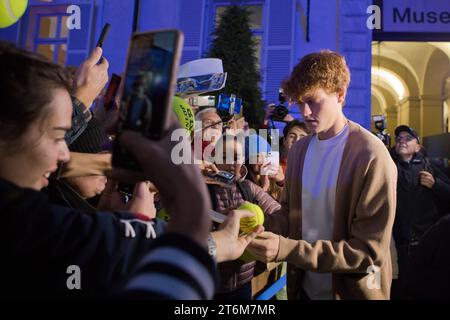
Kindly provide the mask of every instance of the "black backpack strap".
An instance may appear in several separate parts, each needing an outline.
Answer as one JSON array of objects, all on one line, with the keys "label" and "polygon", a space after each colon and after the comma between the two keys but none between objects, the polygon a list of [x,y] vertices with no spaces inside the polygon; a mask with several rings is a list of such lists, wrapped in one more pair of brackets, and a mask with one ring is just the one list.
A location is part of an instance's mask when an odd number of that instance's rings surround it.
[{"label": "black backpack strap", "polygon": [[255,200],[256,200],[250,189],[249,185],[243,181],[238,181],[237,184],[239,190],[245,201],[251,202],[252,203],[256,203]]}]

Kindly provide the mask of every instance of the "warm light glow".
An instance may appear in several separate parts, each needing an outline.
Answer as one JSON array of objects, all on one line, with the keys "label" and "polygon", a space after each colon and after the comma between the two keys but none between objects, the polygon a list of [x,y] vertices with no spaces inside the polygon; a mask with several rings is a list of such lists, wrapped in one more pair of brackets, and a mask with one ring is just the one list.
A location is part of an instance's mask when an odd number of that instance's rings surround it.
[{"label": "warm light glow", "polygon": [[386,69],[377,67],[372,67],[372,76],[380,79],[387,83],[396,93],[398,97],[399,100],[403,99],[405,95],[406,89],[405,91],[405,87],[400,79],[397,75],[390,71]]}]

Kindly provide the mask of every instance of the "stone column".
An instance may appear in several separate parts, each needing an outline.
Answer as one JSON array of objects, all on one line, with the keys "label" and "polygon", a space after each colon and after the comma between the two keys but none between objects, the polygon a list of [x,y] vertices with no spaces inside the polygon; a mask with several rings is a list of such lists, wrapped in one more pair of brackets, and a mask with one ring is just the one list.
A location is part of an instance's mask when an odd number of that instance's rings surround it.
[{"label": "stone column", "polygon": [[443,133],[443,101],[441,96],[435,95],[422,95],[421,98],[420,114],[421,118],[421,136],[429,136]]}]

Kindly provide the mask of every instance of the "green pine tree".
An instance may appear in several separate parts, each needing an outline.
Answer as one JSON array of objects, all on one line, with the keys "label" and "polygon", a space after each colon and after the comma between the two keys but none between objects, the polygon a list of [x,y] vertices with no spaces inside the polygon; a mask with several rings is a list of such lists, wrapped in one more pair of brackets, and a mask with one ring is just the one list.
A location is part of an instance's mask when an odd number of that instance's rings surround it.
[{"label": "green pine tree", "polygon": [[256,52],[256,43],[252,35],[249,23],[249,13],[246,8],[237,6],[229,6],[222,15],[220,22],[215,31],[214,38],[208,57],[218,58],[222,59],[224,69],[227,73],[226,87],[221,92],[229,94],[234,94],[243,99],[244,110],[243,112],[246,120],[252,128],[258,128],[260,125],[264,116],[263,102],[259,85],[261,78],[257,65]]}]

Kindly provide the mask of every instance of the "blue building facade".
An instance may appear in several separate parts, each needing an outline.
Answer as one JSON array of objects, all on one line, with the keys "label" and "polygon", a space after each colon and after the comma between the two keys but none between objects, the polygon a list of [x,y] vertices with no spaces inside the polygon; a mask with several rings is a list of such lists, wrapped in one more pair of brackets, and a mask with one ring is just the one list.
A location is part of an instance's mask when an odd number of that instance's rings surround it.
[{"label": "blue building facade", "polygon": [[[37,51],[64,65],[78,65],[93,48],[104,24],[108,21],[112,26],[104,47],[104,55],[109,59],[111,72],[120,73],[124,70],[129,39],[132,32],[166,28],[179,28],[185,33],[185,41],[182,62],[188,61],[206,56],[216,23],[216,17],[227,6],[235,4],[247,6],[251,14],[251,25],[253,33],[258,43],[258,56],[262,78],[261,87],[265,100],[276,102],[281,81],[289,75],[290,71],[300,58],[306,54],[323,49],[335,50],[345,55],[351,70],[352,78],[344,111],[348,117],[370,129],[371,101],[371,53],[372,31],[366,27],[367,7],[373,4],[371,0],[172,0],[46,0],[42,1],[30,0],[26,14],[17,24],[5,29],[0,29],[0,39],[14,42],[33,51]],[[78,6],[81,15],[78,29],[67,30],[66,21],[75,13]],[[298,109],[293,108],[292,113],[299,118]]]}]

